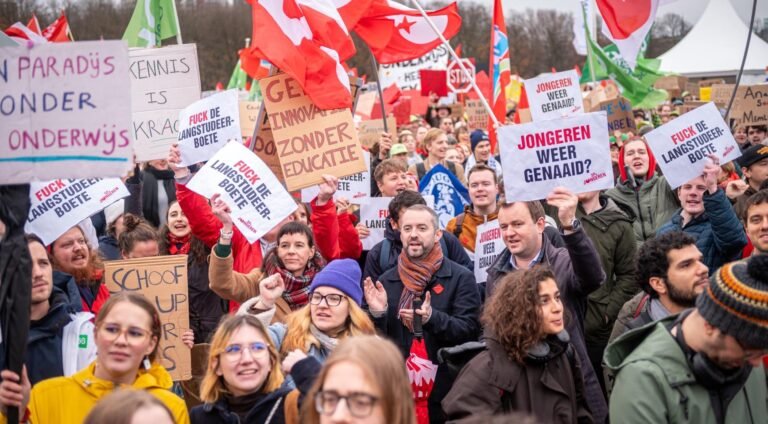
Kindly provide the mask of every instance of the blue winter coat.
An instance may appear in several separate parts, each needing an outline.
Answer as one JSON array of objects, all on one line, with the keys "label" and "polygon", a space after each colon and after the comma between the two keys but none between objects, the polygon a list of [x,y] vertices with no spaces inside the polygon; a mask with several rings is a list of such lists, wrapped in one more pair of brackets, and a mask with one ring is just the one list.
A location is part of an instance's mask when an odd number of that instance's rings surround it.
[{"label": "blue winter coat", "polygon": [[704,257],[704,262],[709,268],[710,275],[724,264],[739,259],[742,251],[748,241],[743,227],[722,189],[718,189],[713,195],[705,193],[703,197],[705,213],[693,219],[683,226],[683,218],[681,214],[682,209],[678,210],[671,220],[661,226],[657,232],[658,235],[673,231],[681,231],[692,236],[696,239],[696,245]]}]

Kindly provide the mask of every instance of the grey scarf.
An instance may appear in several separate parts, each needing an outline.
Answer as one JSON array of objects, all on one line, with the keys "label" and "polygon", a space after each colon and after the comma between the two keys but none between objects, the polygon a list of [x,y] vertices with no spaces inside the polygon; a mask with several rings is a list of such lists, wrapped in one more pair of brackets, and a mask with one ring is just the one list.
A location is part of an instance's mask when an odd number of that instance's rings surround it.
[{"label": "grey scarf", "polygon": [[323,349],[329,353],[334,350],[338,343],[338,339],[329,336],[316,328],[314,324],[310,324],[309,328],[311,333],[320,343]]}]

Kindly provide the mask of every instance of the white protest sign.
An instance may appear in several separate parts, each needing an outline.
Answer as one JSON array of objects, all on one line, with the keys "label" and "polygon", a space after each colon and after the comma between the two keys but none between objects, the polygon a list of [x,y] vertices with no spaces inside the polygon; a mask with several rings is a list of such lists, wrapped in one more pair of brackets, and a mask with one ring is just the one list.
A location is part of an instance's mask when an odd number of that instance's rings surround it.
[{"label": "white protest sign", "polygon": [[230,140],[241,140],[238,98],[237,90],[226,90],[200,100],[182,110],[179,115],[179,133],[178,137],[181,160],[180,166],[187,166],[208,160]]},{"label": "white protest sign", "polygon": [[424,69],[446,69],[450,53],[445,46],[441,45],[419,58],[392,64],[381,64],[378,73],[382,89],[389,87],[394,83],[400,90],[420,90],[421,86],[419,70]]},{"label": "white protest sign", "polygon": [[129,192],[120,179],[115,178],[105,179],[61,179],[45,182],[34,182],[30,184],[30,197],[31,205],[27,221],[25,225],[25,232],[35,234],[42,239],[45,245],[49,245],[61,235],[81,221],[102,210],[119,199],[129,196]]},{"label": "white protest sign", "polygon": [[133,141],[131,134],[130,83],[128,76],[128,50],[123,41],[88,41],[73,43],[48,43],[31,46],[0,48],[0,184],[15,184],[64,178],[121,177],[132,167]]},{"label": "white protest sign", "polygon": [[365,238],[361,240],[362,244],[364,250],[371,250],[375,245],[383,240],[388,219],[389,214],[388,207],[393,198],[389,197],[375,197],[370,199],[370,203],[361,205],[360,212],[360,221],[370,230],[370,234]]},{"label": "white protest sign", "polygon": [[555,186],[563,186],[577,193],[606,189],[613,187],[607,120],[605,112],[600,111],[556,120],[550,120],[500,127],[498,131],[506,199],[507,202],[536,200],[543,199]]},{"label": "white protest sign", "polygon": [[254,243],[297,209],[296,203],[263,161],[240,142],[231,142],[217,152],[187,185],[189,189],[207,198],[219,193],[222,199],[230,208],[233,221],[235,225],[250,243]]},{"label": "white protest sign", "polygon": [[722,165],[741,156],[741,152],[728,127],[723,120],[714,103],[710,102],[689,112],[646,134],[646,139],[665,177],[672,188],[677,188],[688,181],[701,175],[709,155],[716,155]]},{"label": "white protest sign", "polygon": [[[363,150],[364,159],[366,164],[367,170],[359,173],[344,177],[338,179],[337,191],[334,195],[334,199],[343,198],[354,204],[364,204],[370,201],[371,182],[370,163],[370,153]],[[312,186],[301,190],[301,196],[302,202],[309,203],[319,194],[319,186]]]},{"label": "white protest sign", "polygon": [[533,121],[538,121],[559,118],[583,113],[584,110],[578,75],[574,69],[562,72],[543,74],[535,78],[529,79],[524,81],[525,88]]},{"label": "white protest sign", "polygon": [[184,44],[158,48],[130,49],[130,77],[131,103],[136,160],[140,162],[166,158],[171,144],[176,143],[179,129],[179,111],[201,98],[201,88],[196,49],[196,44]]},{"label": "white protest sign", "polygon": [[498,222],[498,220],[493,220],[477,226],[477,231],[474,256],[474,272],[477,283],[482,283],[487,281],[487,271],[506,247],[502,237]]}]

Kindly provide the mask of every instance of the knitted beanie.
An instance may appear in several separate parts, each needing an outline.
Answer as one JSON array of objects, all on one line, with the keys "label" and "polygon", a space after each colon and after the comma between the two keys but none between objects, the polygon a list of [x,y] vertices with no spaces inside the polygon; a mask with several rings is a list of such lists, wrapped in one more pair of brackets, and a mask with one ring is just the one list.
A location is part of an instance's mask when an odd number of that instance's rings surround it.
[{"label": "knitted beanie", "polygon": [[350,259],[338,259],[332,261],[325,267],[314,277],[310,286],[310,292],[314,292],[317,287],[332,287],[338,289],[360,306],[362,302],[363,293],[362,295],[361,281],[362,273],[357,261]]},{"label": "knitted beanie", "polygon": [[710,277],[710,282],[706,290],[698,298],[696,304],[699,313],[712,325],[738,340],[742,345],[752,348],[768,348],[768,255],[757,255],[745,260],[730,263],[723,266]]},{"label": "knitted beanie", "polygon": [[490,141],[488,136],[484,131],[480,129],[476,129],[471,133],[470,137],[471,149],[473,154],[478,144],[483,141]]}]

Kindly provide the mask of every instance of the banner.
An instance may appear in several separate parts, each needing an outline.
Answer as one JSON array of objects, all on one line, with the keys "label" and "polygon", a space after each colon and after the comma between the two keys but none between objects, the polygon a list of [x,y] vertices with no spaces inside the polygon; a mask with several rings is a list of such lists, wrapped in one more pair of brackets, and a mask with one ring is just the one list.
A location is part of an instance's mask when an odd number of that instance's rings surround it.
[{"label": "banner", "polygon": [[0,184],[15,184],[64,178],[121,177],[132,167],[133,141],[130,131],[128,60],[127,46],[121,41],[94,41],[90,42],[36,44],[32,46],[0,48]]},{"label": "banner", "polygon": [[450,220],[464,211],[464,206],[470,204],[470,200],[468,191],[461,183],[455,175],[442,165],[438,164],[429,170],[419,183],[420,191],[424,197],[430,195],[434,197],[434,204],[433,208],[439,217],[440,228],[444,229]]},{"label": "banner", "polygon": [[534,78],[523,81],[528,98],[531,114],[534,121],[553,119],[579,114],[584,112],[578,74],[573,70],[554,73],[546,73]]},{"label": "banner", "polygon": [[636,127],[632,107],[628,100],[622,97],[618,97],[613,99],[604,101],[598,104],[594,111],[602,111],[606,112],[608,125],[609,134],[611,135],[616,131],[623,133],[636,132]]},{"label": "banner", "polygon": [[440,45],[429,53],[419,58],[407,61],[390,64],[381,64],[378,71],[379,81],[382,88],[389,87],[394,83],[402,90],[421,90],[420,77],[419,71],[423,69],[437,69],[444,70],[447,66],[450,54],[448,50],[444,45]]},{"label": "banner", "polygon": [[[160,315],[161,333],[158,352],[161,363],[175,381],[184,381],[192,378],[191,361],[191,350],[182,342],[181,335],[190,328],[189,317],[189,307],[187,255],[169,255],[163,256],[104,262],[104,282],[110,293],[131,292],[142,294],[156,307]],[[201,336],[195,333],[196,339]]]},{"label": "banner", "polygon": [[370,230],[370,234],[366,238],[361,239],[363,250],[371,250],[377,244],[383,240],[389,215],[388,207],[393,198],[389,197],[374,197],[366,204],[361,205],[360,210],[360,221]]},{"label": "banner", "polygon": [[[373,119],[371,120],[365,120],[360,122],[358,126],[358,135],[362,146],[369,149],[379,141],[380,134],[385,132],[383,119]],[[387,117],[387,125],[389,132],[392,136],[392,142],[397,143],[397,124],[394,116]]]},{"label": "banner", "polygon": [[752,125],[764,125],[768,124],[768,84],[760,84],[762,85],[740,86],[737,90],[730,118],[735,120],[741,124]]},{"label": "banner", "polygon": [[200,100],[185,108],[179,114],[180,125],[178,138],[181,160],[180,166],[187,166],[208,160],[230,140],[242,141],[240,126],[238,99],[238,94],[236,90],[226,90]]},{"label": "banner", "polygon": [[289,192],[321,183],[323,173],[341,177],[361,172],[366,169],[361,148],[349,109],[320,110],[301,89],[296,80],[286,74],[281,74],[259,80],[272,132],[286,185]]},{"label": "banner", "polygon": [[741,156],[741,152],[727,125],[723,120],[714,103],[711,102],[687,113],[648,133],[645,137],[659,165],[671,188],[676,188],[696,177],[701,175],[710,154],[717,155],[722,165]]},{"label": "banner", "polygon": [[613,188],[613,173],[610,153],[606,114],[602,112],[594,112],[556,120],[542,121],[519,125],[504,126],[499,128],[501,158],[506,202],[537,200],[545,198],[555,186],[563,186],[577,193]]},{"label": "banner", "polygon": [[132,113],[136,160],[140,162],[166,158],[171,144],[177,143],[179,127],[179,111],[201,98],[201,87],[196,49],[196,44],[185,44],[159,48],[130,49],[130,69],[131,109]]},{"label": "banner", "polygon": [[30,200],[31,204],[27,221],[25,225],[25,232],[36,234],[47,246],[79,222],[104,209],[111,204],[122,198],[129,196],[129,192],[120,179],[114,178],[106,179],[60,179],[44,182],[30,182]]},{"label": "banner", "polygon": [[250,243],[254,243],[297,209],[296,203],[265,164],[245,146],[238,142],[230,142],[215,155],[192,179],[187,185],[189,189],[207,198],[211,198],[217,192],[230,208],[234,224]]},{"label": "banner", "polygon": [[477,284],[484,283],[487,279],[487,271],[497,258],[506,248],[499,225],[498,220],[494,220],[478,225],[475,247],[474,258],[474,272]]},{"label": "banner", "polygon": [[[370,200],[371,183],[370,160],[370,153],[363,151],[367,170],[363,172],[340,178],[337,185],[337,190],[333,197],[334,199],[343,198],[354,204],[367,204]],[[319,186],[312,186],[301,190],[301,196],[302,202],[307,203],[311,202],[319,193]]]},{"label": "banner", "polygon": [[468,119],[467,123],[469,131],[471,132],[476,129],[487,130],[489,119],[489,115],[481,100],[467,100],[465,103],[465,111]]}]

